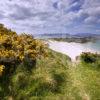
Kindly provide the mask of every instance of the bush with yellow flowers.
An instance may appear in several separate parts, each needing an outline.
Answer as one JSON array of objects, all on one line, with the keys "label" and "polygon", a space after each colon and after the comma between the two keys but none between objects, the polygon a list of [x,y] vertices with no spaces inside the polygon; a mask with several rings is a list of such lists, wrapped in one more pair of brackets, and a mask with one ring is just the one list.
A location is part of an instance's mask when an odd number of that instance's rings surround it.
[{"label": "bush with yellow flowers", "polygon": [[0,24],[0,64],[4,65],[5,67],[6,72],[9,73],[9,70],[14,68],[14,70],[16,66],[27,61],[27,63],[30,63],[30,60],[32,64],[32,62],[36,62],[37,57],[46,56],[46,52],[45,50],[46,46],[42,41],[34,39],[32,35],[23,34],[19,35],[17,35],[17,33],[10,30],[5,27],[3,26],[5,25]]}]

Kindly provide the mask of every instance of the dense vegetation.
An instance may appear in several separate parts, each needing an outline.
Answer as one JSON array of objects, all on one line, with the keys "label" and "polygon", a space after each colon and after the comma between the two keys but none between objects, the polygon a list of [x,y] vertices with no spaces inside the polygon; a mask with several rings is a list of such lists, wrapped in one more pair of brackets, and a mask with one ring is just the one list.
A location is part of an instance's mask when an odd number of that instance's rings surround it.
[{"label": "dense vegetation", "polygon": [[[27,71],[31,72],[32,68],[36,66],[36,60],[37,58],[41,58],[41,56],[45,57],[47,53],[46,52],[46,45],[41,41],[40,43],[40,40],[36,40],[32,37],[34,36],[23,34],[19,35],[18,36],[16,32],[11,31],[11,30],[6,28],[3,24],[0,24],[0,94],[4,97],[5,94],[4,94],[7,90],[8,87],[9,89],[9,85],[11,81],[12,80],[10,80],[13,75],[16,71],[16,70],[19,66],[21,67],[23,66]],[[7,88],[6,85],[6,84],[8,84]],[[3,86],[4,84],[4,88]]]},{"label": "dense vegetation", "polygon": [[49,49],[48,48],[46,44],[41,40],[38,40],[34,39],[34,37],[30,35],[24,34],[17,35],[17,33],[10,30],[5,27],[1,24],[0,25],[0,100],[99,100],[100,98],[100,77],[99,79],[100,73],[100,55],[91,53],[82,53],[80,57],[80,62],[71,62],[69,57],[65,55],[55,52]]},{"label": "dense vegetation", "polygon": [[5,74],[8,74],[6,73],[10,74],[9,70],[10,72],[11,70],[13,71],[16,67],[17,66],[22,63],[29,62],[33,63],[34,62],[36,61],[36,58],[42,55],[45,55],[44,47],[45,48],[44,44],[39,41],[40,40],[36,40],[32,37],[34,36],[24,34],[18,35],[14,32],[10,30],[9,30],[6,28],[1,24],[0,27],[0,64],[1,64],[0,68],[2,69],[0,73],[2,74],[3,73],[3,69],[7,70]]},{"label": "dense vegetation", "polygon": [[84,51],[81,55],[81,60],[86,63],[98,63],[99,65],[100,61],[99,62],[100,59],[100,54],[98,54],[87,52],[85,53]]}]

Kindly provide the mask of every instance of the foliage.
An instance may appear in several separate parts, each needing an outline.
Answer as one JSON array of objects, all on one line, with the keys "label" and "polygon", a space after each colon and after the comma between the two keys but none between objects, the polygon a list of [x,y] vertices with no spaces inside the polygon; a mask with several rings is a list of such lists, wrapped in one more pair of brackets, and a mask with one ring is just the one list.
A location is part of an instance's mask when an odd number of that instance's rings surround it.
[{"label": "foliage", "polygon": [[100,55],[98,54],[87,52],[83,52],[81,55],[81,60],[87,63],[95,63],[100,57]]},{"label": "foliage", "polygon": [[23,34],[19,35],[17,35],[17,33],[10,30],[4,27],[4,25],[0,24],[0,64],[4,65],[5,66],[5,70],[6,70],[6,68],[9,75],[9,70],[11,69],[15,69],[15,65],[16,66],[20,64],[25,62],[26,60],[29,64],[30,61],[32,63],[33,62],[37,59],[36,58],[43,56],[47,55],[46,54],[45,50],[46,46],[45,45],[42,41],[34,39],[32,35]]}]

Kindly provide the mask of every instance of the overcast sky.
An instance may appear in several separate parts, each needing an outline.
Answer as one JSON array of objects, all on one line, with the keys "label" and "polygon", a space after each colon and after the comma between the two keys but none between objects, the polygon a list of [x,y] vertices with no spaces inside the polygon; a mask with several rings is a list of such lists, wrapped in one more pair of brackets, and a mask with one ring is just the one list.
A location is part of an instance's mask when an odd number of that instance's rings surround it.
[{"label": "overcast sky", "polygon": [[86,33],[84,32],[91,33],[100,33],[100,0],[0,0],[0,23],[2,23],[4,24],[8,27],[18,32],[18,33],[23,32],[34,34],[49,33],[73,33],[71,34],[78,33]]}]

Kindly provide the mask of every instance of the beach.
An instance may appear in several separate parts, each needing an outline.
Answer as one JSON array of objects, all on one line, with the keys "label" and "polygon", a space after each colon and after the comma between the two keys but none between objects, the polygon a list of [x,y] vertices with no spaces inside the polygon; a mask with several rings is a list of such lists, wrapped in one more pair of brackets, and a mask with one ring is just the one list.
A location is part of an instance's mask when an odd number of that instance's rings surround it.
[{"label": "beach", "polygon": [[76,60],[77,55],[78,56],[83,52],[89,52],[96,53],[100,53],[100,51],[98,48],[96,51],[95,47],[94,49],[92,45],[94,44],[91,43],[83,43],[85,44],[80,43],[70,42],[71,43],[66,42],[62,42],[51,40],[48,41],[49,47],[49,48],[55,51],[68,55],[72,60]]}]

